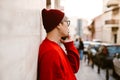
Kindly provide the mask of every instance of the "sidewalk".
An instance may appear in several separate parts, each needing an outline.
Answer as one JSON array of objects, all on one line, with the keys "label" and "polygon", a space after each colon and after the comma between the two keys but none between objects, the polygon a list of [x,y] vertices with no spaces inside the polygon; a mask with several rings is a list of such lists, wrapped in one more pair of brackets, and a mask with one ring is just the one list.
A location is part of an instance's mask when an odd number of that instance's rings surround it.
[{"label": "sidewalk", "polygon": [[[95,65],[93,70],[90,65],[87,64],[87,62],[81,61],[80,62],[80,68],[77,74],[76,73],[77,80],[106,80],[105,76],[106,74],[105,70],[102,70],[101,68],[101,72],[99,75],[97,72],[97,66]],[[112,71],[110,71],[110,73],[109,80],[116,80],[110,75],[112,75]]]}]

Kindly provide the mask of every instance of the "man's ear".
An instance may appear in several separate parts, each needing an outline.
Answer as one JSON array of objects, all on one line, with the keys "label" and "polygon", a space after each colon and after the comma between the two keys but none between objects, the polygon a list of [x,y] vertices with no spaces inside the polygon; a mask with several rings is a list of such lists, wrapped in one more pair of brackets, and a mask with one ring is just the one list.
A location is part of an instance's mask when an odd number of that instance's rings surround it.
[{"label": "man's ear", "polygon": [[57,26],[58,30],[59,28],[60,30],[61,24],[60,22]]}]

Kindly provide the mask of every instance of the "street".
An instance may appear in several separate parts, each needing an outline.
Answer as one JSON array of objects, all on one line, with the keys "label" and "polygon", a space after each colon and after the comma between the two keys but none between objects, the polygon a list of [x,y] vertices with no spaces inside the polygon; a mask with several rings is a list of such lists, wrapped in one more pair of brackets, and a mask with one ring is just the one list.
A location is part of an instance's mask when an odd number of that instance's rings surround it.
[{"label": "street", "polygon": [[[106,74],[105,70],[102,70],[101,68],[101,72],[99,75],[97,72],[97,66],[95,65],[93,70],[90,65],[86,64],[88,63],[82,60],[81,62],[80,60],[80,68],[77,74],[76,73],[77,80],[106,80],[105,76]],[[112,76],[112,72],[110,69],[109,73],[110,72],[109,76],[109,80],[115,80]]]}]

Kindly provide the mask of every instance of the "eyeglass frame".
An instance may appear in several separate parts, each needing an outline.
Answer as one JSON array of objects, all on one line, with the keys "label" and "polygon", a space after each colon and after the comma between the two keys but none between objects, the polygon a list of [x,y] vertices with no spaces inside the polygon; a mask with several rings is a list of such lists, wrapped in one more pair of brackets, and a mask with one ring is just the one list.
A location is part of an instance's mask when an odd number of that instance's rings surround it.
[{"label": "eyeglass frame", "polygon": [[62,23],[65,22],[67,22],[67,25],[70,26],[70,20],[66,20],[62,21]]},{"label": "eyeglass frame", "polygon": [[67,25],[70,26],[70,20],[67,20],[63,22],[67,22]]}]

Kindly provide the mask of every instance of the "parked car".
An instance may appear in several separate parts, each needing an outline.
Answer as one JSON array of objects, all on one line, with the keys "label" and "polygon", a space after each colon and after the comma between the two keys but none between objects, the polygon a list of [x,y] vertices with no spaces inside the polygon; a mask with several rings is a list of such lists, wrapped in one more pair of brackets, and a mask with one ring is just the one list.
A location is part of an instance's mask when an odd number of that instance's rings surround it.
[{"label": "parked car", "polygon": [[88,48],[91,42],[92,41],[83,41],[84,47],[84,54],[88,54]]},{"label": "parked car", "polygon": [[102,44],[99,42],[87,41],[82,42],[84,43],[84,52],[87,53],[90,51],[88,50],[95,48],[93,49],[98,50],[98,47]]},{"label": "parked car", "polygon": [[114,77],[118,80],[120,79],[120,54],[118,58],[114,58],[113,61],[114,69],[113,73],[114,71]]}]

